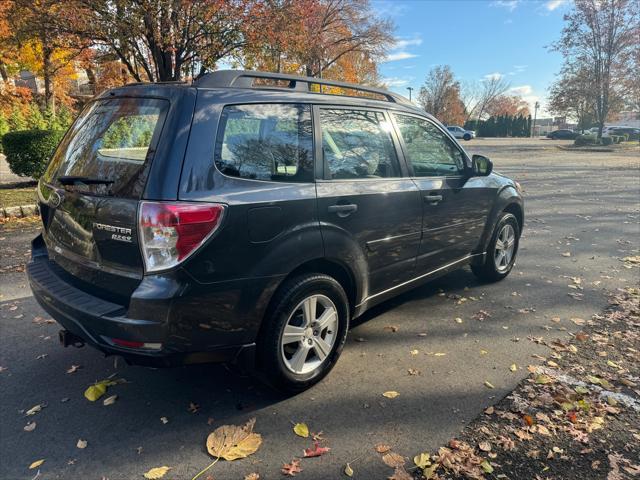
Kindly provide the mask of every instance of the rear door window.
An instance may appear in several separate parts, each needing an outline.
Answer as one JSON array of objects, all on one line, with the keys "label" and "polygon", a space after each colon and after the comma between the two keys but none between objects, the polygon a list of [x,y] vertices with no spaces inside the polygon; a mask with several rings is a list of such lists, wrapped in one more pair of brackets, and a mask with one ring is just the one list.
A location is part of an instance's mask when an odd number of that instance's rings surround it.
[{"label": "rear door window", "polygon": [[322,144],[323,154],[328,168],[330,179],[375,178],[391,178],[400,176],[397,156],[391,135],[391,127],[382,112],[364,110],[320,108],[320,123],[322,131]]},{"label": "rear door window", "polygon": [[[56,151],[44,177],[48,183],[58,183],[66,177],[78,177],[72,188],[95,195],[107,195],[126,198],[139,198],[143,191],[148,170],[169,104],[166,100],[138,98],[116,98],[95,101],[88,105],[73,125]],[[105,183],[92,183],[91,180],[99,180]],[[88,179],[87,183],[83,183],[82,179]]]},{"label": "rear door window", "polygon": [[226,106],[223,111],[218,132],[215,151],[215,163],[220,172],[228,176],[267,181],[298,182],[313,182],[313,147],[310,105],[286,104],[254,104]]}]

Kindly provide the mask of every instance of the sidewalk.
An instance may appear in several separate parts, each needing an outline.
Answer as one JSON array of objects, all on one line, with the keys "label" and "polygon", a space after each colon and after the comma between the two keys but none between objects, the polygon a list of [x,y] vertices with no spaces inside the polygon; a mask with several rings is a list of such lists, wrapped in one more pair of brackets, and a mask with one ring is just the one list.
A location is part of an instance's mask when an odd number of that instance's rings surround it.
[{"label": "sidewalk", "polygon": [[32,180],[30,177],[23,177],[16,175],[12,173],[7,162],[4,154],[0,154],[0,185],[9,184],[19,182],[26,182]]}]

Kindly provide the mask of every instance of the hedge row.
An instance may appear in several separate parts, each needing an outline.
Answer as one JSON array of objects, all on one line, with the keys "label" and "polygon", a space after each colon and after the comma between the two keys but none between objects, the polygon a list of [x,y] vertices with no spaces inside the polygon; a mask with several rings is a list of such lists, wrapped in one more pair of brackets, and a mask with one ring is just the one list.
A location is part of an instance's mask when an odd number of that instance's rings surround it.
[{"label": "hedge row", "polygon": [[2,147],[11,171],[16,174],[22,176],[28,176],[37,179],[43,174],[57,146],[64,135],[65,130],[25,130],[5,133],[2,137]]}]

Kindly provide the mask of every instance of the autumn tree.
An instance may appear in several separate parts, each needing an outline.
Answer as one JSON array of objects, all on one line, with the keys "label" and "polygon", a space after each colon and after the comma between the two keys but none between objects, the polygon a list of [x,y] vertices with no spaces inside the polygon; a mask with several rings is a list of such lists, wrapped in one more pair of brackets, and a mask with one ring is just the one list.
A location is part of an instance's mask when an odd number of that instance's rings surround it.
[{"label": "autumn tree", "polygon": [[522,99],[522,97],[515,95],[502,94],[492,99],[487,105],[485,109],[486,113],[490,116],[497,116],[501,115],[514,116],[520,116],[527,117],[530,113],[528,103]]},{"label": "autumn tree", "polygon": [[138,81],[175,81],[215,68],[217,63],[243,45],[242,25],[247,19],[247,0],[69,0],[65,4],[65,15],[60,17],[58,23],[61,28],[90,40],[99,51],[112,53],[120,60],[134,79]]},{"label": "autumn tree", "polygon": [[637,63],[640,47],[640,3],[633,0],[575,0],[572,11],[565,16],[565,23],[560,39],[553,45],[553,49],[560,52],[564,58],[564,72],[579,72],[586,77],[586,82],[575,83],[589,90],[584,92],[583,98],[592,97],[594,115],[599,128],[598,134],[600,138],[606,120],[616,105],[632,104],[638,100],[633,98],[633,89],[624,88],[637,81],[638,72],[629,67]]},{"label": "autumn tree", "polygon": [[509,90],[510,86],[508,82],[500,75],[491,75],[478,82],[469,82],[464,85],[461,90],[461,99],[465,107],[467,123],[472,119],[481,120],[486,113],[487,107],[498,97],[505,94]]},{"label": "autumn tree", "polygon": [[434,67],[428,74],[424,84],[420,89],[418,96],[418,103],[427,111],[444,123],[450,125],[462,125],[465,120],[465,113],[464,106],[460,98],[460,86],[449,65]]},{"label": "autumn tree", "polygon": [[587,129],[595,119],[596,91],[593,84],[590,79],[590,70],[580,66],[574,69],[571,65],[567,65],[562,69],[560,77],[550,86],[547,109],[555,115],[568,117],[577,119],[578,129],[582,130]]},{"label": "autumn tree", "polygon": [[71,101],[67,95],[68,87],[65,83],[76,75],[74,62],[87,52],[88,43],[79,37],[62,32],[57,27],[58,18],[66,14],[66,4],[57,0],[12,0],[11,6],[8,12],[9,24],[12,30],[12,40],[17,50],[15,60],[23,69],[31,71],[42,78],[44,82],[44,104],[55,114],[55,102],[56,98],[67,102]]}]

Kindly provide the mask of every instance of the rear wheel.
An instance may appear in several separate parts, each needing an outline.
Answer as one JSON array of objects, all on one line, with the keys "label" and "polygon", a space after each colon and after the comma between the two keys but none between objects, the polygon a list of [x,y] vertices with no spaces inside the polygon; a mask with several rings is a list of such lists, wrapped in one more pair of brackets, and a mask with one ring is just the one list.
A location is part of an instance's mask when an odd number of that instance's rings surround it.
[{"label": "rear wheel", "polygon": [[463,138],[466,142],[467,141],[471,140],[471,135],[469,134],[464,134]]},{"label": "rear wheel", "polygon": [[270,383],[276,388],[293,393],[307,389],[322,379],[334,366],[340,354],[346,338],[349,319],[349,310],[347,297],[341,285],[332,277],[322,274],[306,274],[287,281],[276,295],[271,312],[265,320],[258,346],[258,368]]},{"label": "rear wheel", "polygon": [[474,274],[481,280],[491,282],[499,281],[506,277],[510,272],[514,266],[519,244],[519,225],[515,216],[509,213],[503,213],[494,230],[484,261],[482,265],[474,265],[471,267]]}]

